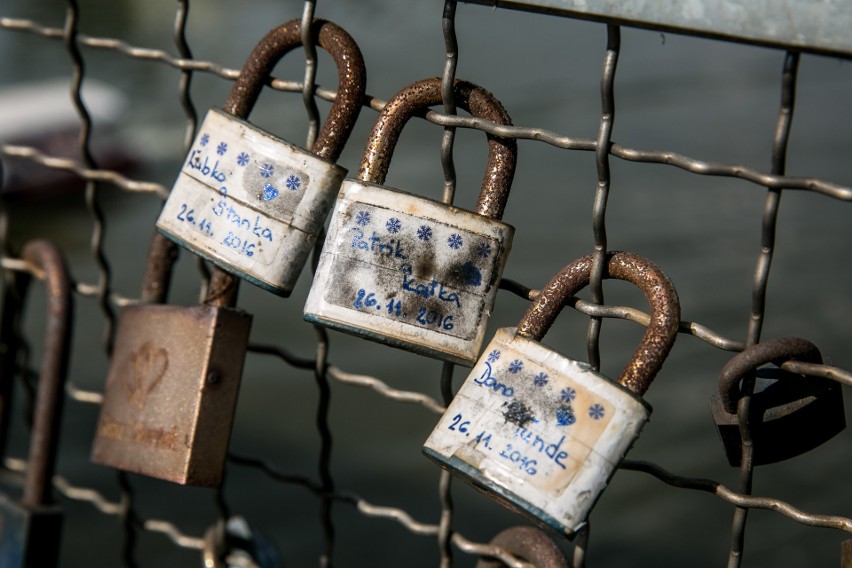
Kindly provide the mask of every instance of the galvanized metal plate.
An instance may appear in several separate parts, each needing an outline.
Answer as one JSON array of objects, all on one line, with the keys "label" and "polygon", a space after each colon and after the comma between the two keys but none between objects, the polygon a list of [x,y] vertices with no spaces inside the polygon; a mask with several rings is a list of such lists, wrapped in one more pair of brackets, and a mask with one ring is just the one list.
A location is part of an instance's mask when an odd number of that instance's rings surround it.
[{"label": "galvanized metal plate", "polygon": [[346,170],[218,109],[210,109],[157,222],[157,228],[168,237],[219,266],[279,295],[290,293],[330,209]]},{"label": "galvanized metal plate", "polygon": [[441,359],[470,365],[477,359],[514,231],[512,227],[499,221],[424,198],[366,182],[346,180],[341,187],[312,287],[305,308],[305,319]]},{"label": "galvanized metal plate", "polygon": [[516,335],[516,328],[500,328],[423,446],[426,455],[512,508],[564,534],[572,534],[582,526],[589,511],[629,447],[638,436],[650,413],[650,407],[630,392],[591,370],[587,364],[571,360],[534,341]]},{"label": "galvanized metal plate", "polygon": [[689,35],[716,37],[728,40],[836,55],[847,58],[852,57],[852,11],[848,2],[839,0],[789,1],[779,2],[772,0],[690,0],[675,4],[645,0],[608,0],[592,2],[585,0],[461,0],[471,3],[604,21]]}]

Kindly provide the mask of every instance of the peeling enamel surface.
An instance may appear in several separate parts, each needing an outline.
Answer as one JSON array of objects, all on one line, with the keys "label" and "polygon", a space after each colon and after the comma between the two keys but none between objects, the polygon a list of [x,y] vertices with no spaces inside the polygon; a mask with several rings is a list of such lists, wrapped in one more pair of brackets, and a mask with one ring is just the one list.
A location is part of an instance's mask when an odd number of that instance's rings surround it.
[{"label": "peeling enamel surface", "polygon": [[471,366],[478,356],[514,231],[512,227],[499,221],[424,198],[370,183],[347,179],[342,185],[305,309],[305,319],[429,356]]},{"label": "peeling enamel surface", "polygon": [[157,228],[168,237],[219,266],[279,295],[289,295],[304,265],[347,170],[282,140],[218,109],[211,109],[200,128],[175,184],[157,222]]},{"label": "peeling enamel surface", "polygon": [[565,534],[571,535],[584,524],[587,515],[619,463],[649,417],[650,407],[625,389],[591,370],[587,364],[571,360],[533,341],[516,335],[516,328],[500,328],[485,350],[424,445],[425,454],[506,505]]}]

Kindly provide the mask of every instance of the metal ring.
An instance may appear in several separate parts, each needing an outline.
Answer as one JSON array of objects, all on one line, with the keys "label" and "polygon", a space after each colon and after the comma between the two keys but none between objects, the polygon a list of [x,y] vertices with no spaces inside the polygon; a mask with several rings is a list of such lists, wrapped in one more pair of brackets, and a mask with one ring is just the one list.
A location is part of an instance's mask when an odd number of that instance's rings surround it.
[{"label": "metal ring", "polygon": [[795,359],[813,363],[822,363],[822,356],[818,348],[811,342],[801,338],[788,337],[763,341],[748,347],[728,361],[720,373],[718,386],[723,407],[726,412],[733,414],[737,413],[737,404],[742,395],[738,382],[747,374],[761,366],[772,362],[778,365],[785,360]]}]

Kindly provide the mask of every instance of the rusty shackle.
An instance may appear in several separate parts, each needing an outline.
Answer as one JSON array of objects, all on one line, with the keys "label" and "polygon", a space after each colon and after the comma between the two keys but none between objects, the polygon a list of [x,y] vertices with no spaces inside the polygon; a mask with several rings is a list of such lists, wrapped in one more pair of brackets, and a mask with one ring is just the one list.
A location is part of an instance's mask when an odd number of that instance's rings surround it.
[{"label": "rusty shackle", "polygon": [[[426,111],[429,107],[442,104],[441,78],[431,78],[416,82],[402,89],[389,100],[379,114],[370,134],[359,168],[357,176],[360,180],[380,184],[384,183],[393,151],[403,127],[412,116]],[[476,208],[477,213],[498,220],[502,218],[515,170],[517,151],[516,140],[488,134],[488,161]],[[491,121],[499,125],[512,126],[511,119],[502,105],[490,92],[479,86],[463,80],[455,80],[454,85],[454,96],[457,106],[465,110],[475,117]]]},{"label": "rusty shackle", "polygon": [[738,382],[748,373],[756,370],[760,366],[770,363],[780,364],[784,361],[793,359],[811,363],[823,363],[822,356],[817,346],[805,339],[792,337],[767,340],[752,345],[736,355],[725,364],[720,374],[718,386],[720,395],[724,410],[729,413],[736,414],[738,401],[743,396]]},{"label": "rusty shackle", "polygon": [[[316,18],[312,23],[311,34],[315,43],[329,53],[335,62],[338,70],[338,88],[336,98],[318,135],[312,153],[329,161],[337,160],[354,126],[362,106],[366,85],[366,71],[361,51],[350,35],[336,24]],[[293,49],[302,45],[300,20],[294,19],[283,24],[267,33],[249,55],[222,108],[226,112],[245,120],[257,100],[264,85],[268,81],[273,69],[280,59]]]},{"label": "rusty shackle", "polygon": [[[676,338],[680,320],[680,307],[677,294],[670,280],[657,265],[638,255],[626,252],[609,252],[603,277],[628,281],[640,288],[651,306],[651,321],[631,360],[622,371],[617,382],[639,396],[646,392],[671,349]],[[537,341],[541,340],[569,299],[580,290],[589,284],[592,265],[592,255],[587,255],[572,262],[555,275],[542,289],[540,294],[528,308],[518,325],[518,335]]]},{"label": "rusty shackle", "polygon": [[49,503],[58,446],[65,386],[70,355],[71,329],[73,314],[73,305],[71,291],[71,281],[64,258],[56,246],[45,240],[33,240],[24,246],[21,253],[23,259],[44,272],[47,297],[47,320],[38,383],[26,478],[21,504],[33,508]]}]

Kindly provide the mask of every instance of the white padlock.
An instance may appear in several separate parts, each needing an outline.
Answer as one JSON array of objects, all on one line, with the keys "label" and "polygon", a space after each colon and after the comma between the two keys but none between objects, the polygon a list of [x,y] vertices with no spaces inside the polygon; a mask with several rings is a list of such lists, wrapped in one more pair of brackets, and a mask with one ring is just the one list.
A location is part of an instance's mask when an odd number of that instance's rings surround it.
[{"label": "white padlock", "polygon": [[592,370],[588,364],[572,360],[542,345],[540,341],[569,298],[588,284],[592,262],[591,255],[574,261],[552,278],[526,312],[517,328],[500,328],[425,443],[422,451],[437,463],[509,507],[539,523],[569,536],[582,527],[590,510],[650,415],[651,407],[641,398],[665,360],[676,338],[680,315],[677,295],[668,278],[656,265],[637,255],[621,252],[608,254],[605,277],[630,281],[642,289],[652,307],[651,323],[633,357],[616,383]]},{"label": "white padlock", "polygon": [[211,108],[202,124],[157,223],[157,228],[168,237],[227,271],[281,296],[289,296],[321,230],[346,171],[335,163],[360,112],[366,81],[363,61],[358,47],[346,32],[334,24],[321,20],[314,20],[312,34],[319,46],[329,51],[338,66],[339,84],[338,94],[311,153],[245,121],[274,65],[288,52],[301,44],[301,21],[294,20],[270,31],[251,53],[222,110]]},{"label": "white padlock", "polygon": [[[404,124],[417,112],[442,102],[440,79],[426,79],[402,89],[385,105],[374,126],[356,178],[343,181],[305,308],[305,320],[441,359],[470,366],[477,358],[515,229],[501,221],[514,171],[516,158],[516,141],[489,135],[489,162],[475,213],[381,185],[385,178],[393,149]],[[456,103],[475,116],[503,124],[512,124],[501,104],[486,90],[465,81],[455,82]]]}]

